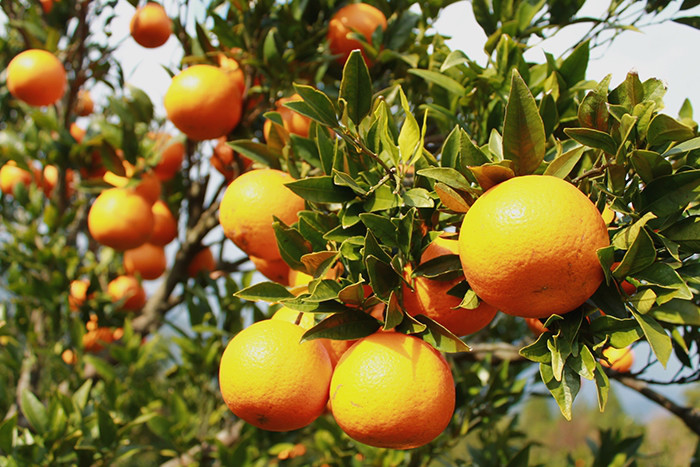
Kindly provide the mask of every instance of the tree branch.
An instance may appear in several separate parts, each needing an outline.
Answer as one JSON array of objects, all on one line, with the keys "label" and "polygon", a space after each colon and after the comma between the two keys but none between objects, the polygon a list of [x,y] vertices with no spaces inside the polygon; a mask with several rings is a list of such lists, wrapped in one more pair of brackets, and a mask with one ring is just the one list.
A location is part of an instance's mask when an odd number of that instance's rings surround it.
[{"label": "tree branch", "polygon": [[638,392],[642,395],[664,408],[678,417],[696,434],[700,436],[700,409],[691,407],[680,406],[663,395],[655,391],[646,383],[620,373],[609,371],[608,375],[628,387]]}]

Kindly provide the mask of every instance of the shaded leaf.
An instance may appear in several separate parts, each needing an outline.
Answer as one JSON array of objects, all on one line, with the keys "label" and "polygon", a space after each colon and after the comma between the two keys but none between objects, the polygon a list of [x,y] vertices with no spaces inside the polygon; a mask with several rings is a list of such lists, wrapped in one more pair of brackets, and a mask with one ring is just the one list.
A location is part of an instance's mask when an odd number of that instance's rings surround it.
[{"label": "shaded leaf", "polygon": [[334,182],[334,177],[330,175],[322,175],[314,177],[308,177],[291,182],[285,183],[285,186],[301,197],[308,201],[316,203],[340,203],[349,201],[355,198],[355,193],[346,187],[336,185]]},{"label": "shaded leaf", "polygon": [[371,93],[372,85],[369,71],[365,63],[359,50],[353,50],[346,61],[343,70],[339,98],[345,100],[345,110],[350,119],[358,126],[364,117],[368,114],[371,108],[371,101],[372,97]]},{"label": "shaded leaf", "polygon": [[368,314],[360,311],[349,311],[345,312],[332,314],[311,328],[306,331],[302,337],[302,341],[324,338],[346,340],[359,339],[367,336],[377,331],[381,326],[380,322]]},{"label": "shaded leaf", "polygon": [[234,296],[245,300],[254,301],[260,300],[272,303],[278,302],[285,299],[294,298],[294,295],[287,290],[287,288],[278,283],[271,281],[265,281],[249,286],[234,293]]},{"label": "shaded leaf", "polygon": [[665,368],[672,351],[672,345],[670,337],[656,320],[647,314],[645,315],[632,311],[632,314],[639,324],[653,352],[659,361]]}]

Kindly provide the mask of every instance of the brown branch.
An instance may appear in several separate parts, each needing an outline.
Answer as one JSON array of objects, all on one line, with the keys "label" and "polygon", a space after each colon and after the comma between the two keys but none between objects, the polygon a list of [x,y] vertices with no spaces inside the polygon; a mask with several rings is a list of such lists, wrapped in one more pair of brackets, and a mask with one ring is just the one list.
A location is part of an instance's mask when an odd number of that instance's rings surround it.
[{"label": "brown branch", "polygon": [[608,375],[626,386],[638,392],[648,399],[664,408],[678,417],[696,434],[700,436],[700,409],[691,407],[680,406],[663,395],[655,391],[646,383],[620,373],[609,371]]},{"label": "brown branch", "polygon": [[471,344],[467,343],[472,351],[459,353],[455,358],[459,360],[482,361],[489,357],[494,357],[499,360],[504,361],[526,361],[526,359],[519,354],[519,347],[508,343],[479,343]]}]

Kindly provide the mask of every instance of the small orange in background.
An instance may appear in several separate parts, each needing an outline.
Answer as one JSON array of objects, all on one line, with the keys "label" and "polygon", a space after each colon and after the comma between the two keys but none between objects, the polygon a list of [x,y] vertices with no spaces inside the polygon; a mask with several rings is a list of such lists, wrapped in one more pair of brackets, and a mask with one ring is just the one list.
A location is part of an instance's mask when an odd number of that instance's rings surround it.
[{"label": "small orange in background", "polygon": [[73,365],[77,362],[77,358],[73,350],[69,349],[66,349],[62,352],[61,357],[64,362],[69,365]]},{"label": "small orange in background", "polygon": [[131,189],[123,188],[112,188],[104,191],[95,199],[88,213],[88,229],[92,237],[99,243],[117,250],[122,251],[138,247],[147,241],[150,237],[153,229],[154,221],[151,205],[140,195]]},{"label": "small orange in background", "polygon": [[95,315],[91,315],[90,321],[86,325],[87,332],[83,336],[82,340],[84,351],[92,353],[97,353],[101,351],[107,343],[109,344],[118,340],[123,336],[123,328],[112,328],[104,326],[99,326]]},{"label": "small orange in background", "polygon": [[165,271],[167,267],[167,263],[165,251],[163,247],[147,242],[137,248],[126,250],[123,255],[123,263],[126,274],[132,276],[139,276],[145,280],[154,280],[160,277]]},{"label": "small orange in background", "polygon": [[185,146],[181,141],[173,139],[168,135],[156,135],[156,151],[160,153],[159,161],[153,170],[155,174],[162,183],[170,180],[175,176],[182,166],[186,151]]},{"label": "small orange in background", "polygon": [[237,60],[222,53],[218,54],[218,61],[219,65],[229,76],[234,82],[242,97],[244,95],[246,86],[245,79],[245,74]]},{"label": "small orange in background", "polygon": [[621,373],[626,373],[630,371],[634,361],[634,355],[631,347],[619,349],[612,347],[607,347],[602,351],[604,358],[600,360],[601,365]]},{"label": "small orange in background", "polygon": [[515,316],[544,318],[554,314],[564,314],[582,305],[596,290],[603,280],[604,276],[596,251],[610,244],[607,228],[596,206],[574,185],[560,178],[544,175],[527,175],[513,177],[489,189],[476,200],[464,216],[459,237],[459,254],[465,276],[472,289],[480,299],[504,312]]},{"label": "small orange in background", "polygon": [[188,277],[196,277],[201,273],[205,273],[207,274],[215,270],[216,266],[216,261],[209,247],[204,247],[194,255],[187,268]]},{"label": "small orange in background", "polygon": [[69,307],[72,311],[78,311],[83,305],[88,298],[87,293],[90,283],[87,279],[77,279],[70,282],[69,295],[68,299]]},{"label": "small orange in background", "polygon": [[75,104],[75,111],[77,115],[82,117],[90,115],[94,110],[94,102],[89,91],[87,90],[80,90],[77,95],[77,100]]},{"label": "small orange in background", "polygon": [[49,14],[52,10],[53,8],[54,0],[39,0],[43,11],[45,14]]},{"label": "small orange in background", "polygon": [[257,427],[272,431],[291,431],[308,425],[323,413],[328,399],[332,368],[328,353],[321,343],[313,340],[299,343],[305,329],[286,321],[269,319],[254,323],[237,334],[227,345],[221,359],[219,370],[219,383],[223,400],[236,416]]},{"label": "small orange in background", "polygon": [[234,242],[238,247],[249,255],[270,260],[281,259],[273,227],[273,215],[289,226],[298,220],[298,214],[305,206],[305,201],[284,185],[295,180],[285,172],[274,169],[260,169],[246,172],[235,179],[226,189],[219,208],[219,219],[226,236]]},{"label": "small orange in background", "polygon": [[271,280],[286,286],[289,285],[290,266],[282,259],[274,259],[270,260],[253,256],[248,257],[256,268],[262,275]]},{"label": "small orange in background", "polygon": [[539,337],[543,333],[547,331],[540,319],[536,318],[525,318],[526,323],[528,327],[535,336],[535,337]]},{"label": "small orange in background", "polygon": [[[279,113],[282,119],[283,126],[289,133],[298,135],[304,137],[308,137],[311,120],[307,117],[300,114],[284,106],[286,103],[303,100],[299,94],[295,94],[288,97],[278,99],[274,110]],[[265,140],[268,141],[270,133],[272,129],[272,123],[270,120],[266,120],[264,124],[263,131]]]},{"label": "small orange in background", "polygon": [[213,167],[223,175],[227,182],[231,181],[237,176],[247,170],[253,163],[250,159],[240,154],[236,155],[233,149],[226,142],[226,137],[222,137],[217,139],[217,143],[214,147],[210,161]]},{"label": "small orange in background", "polygon": [[30,172],[18,166],[14,160],[9,160],[0,169],[0,190],[5,194],[14,196],[15,189],[18,184],[22,184],[27,188],[36,181],[35,176]]},{"label": "small orange in background", "polygon": [[344,6],[331,17],[328,28],[327,37],[332,55],[340,55],[337,59],[343,65],[353,49],[360,49],[365,60],[368,64],[372,63],[365,53],[363,43],[347,36],[354,32],[363,36],[368,43],[372,43],[372,35],[378,27],[385,31],[388,25],[386,18],[382,11],[371,5],[360,3],[355,3]]},{"label": "small orange in background", "polygon": [[157,200],[152,206],[152,211],[154,222],[152,233],[148,241],[155,245],[164,246],[168,244],[176,238],[177,238],[177,221],[173,215],[168,205],[162,200]]},{"label": "small orange in background", "polygon": [[[52,196],[58,181],[58,168],[53,165],[46,165],[43,170],[41,184],[44,192],[47,197]],[[71,169],[66,169],[65,173],[66,195],[67,197],[71,197],[75,193],[74,182],[74,171]]]},{"label": "small orange in background", "polygon": [[75,122],[74,122],[70,124],[69,128],[69,132],[71,136],[75,139],[77,143],[81,143],[83,140],[86,134],[86,130],[81,127]]},{"label": "small orange in background", "polygon": [[50,52],[39,49],[31,49],[20,53],[11,60],[7,68],[7,88],[14,97],[23,101],[32,106],[51,106],[63,97],[67,84],[66,72],[62,63]]},{"label": "small orange in background", "polygon": [[125,311],[138,311],[146,304],[146,295],[141,283],[135,277],[127,275],[121,275],[109,282],[107,292],[113,303],[121,302],[121,309]]},{"label": "small orange in background", "polygon": [[140,45],[146,48],[155,48],[161,46],[167,42],[172,32],[172,22],[162,6],[156,3],[148,2],[145,6],[138,8],[132,17],[130,23],[130,33],[134,40]]},{"label": "small orange in background", "polygon": [[240,120],[242,112],[242,98],[238,86],[223,69],[215,66],[202,64],[189,67],[175,76],[172,80],[164,96],[164,104],[168,119],[182,132],[193,140],[204,140],[217,138],[226,135],[236,127]]},{"label": "small orange in background", "polygon": [[425,445],[437,437],[449,424],[455,408],[455,388],[450,366],[442,355],[428,343],[416,337],[396,332],[378,332],[359,340],[343,354],[336,366],[332,377],[330,389],[330,403],[333,416],[343,431],[356,441],[373,446],[395,449],[409,449]]},{"label": "small orange in background", "polygon": [[[446,293],[452,288],[462,281],[462,276],[449,280],[435,280],[422,276],[413,278],[413,292],[407,285],[403,285],[403,299],[406,312],[412,316],[422,314],[434,320],[458,336],[475,333],[488,325],[496,315],[497,309],[482,301],[475,309],[458,308],[463,299]],[[445,255],[458,254],[458,242],[455,240],[438,237],[426,248],[421,257],[421,263]],[[410,278],[412,268],[408,267],[405,274]]]}]

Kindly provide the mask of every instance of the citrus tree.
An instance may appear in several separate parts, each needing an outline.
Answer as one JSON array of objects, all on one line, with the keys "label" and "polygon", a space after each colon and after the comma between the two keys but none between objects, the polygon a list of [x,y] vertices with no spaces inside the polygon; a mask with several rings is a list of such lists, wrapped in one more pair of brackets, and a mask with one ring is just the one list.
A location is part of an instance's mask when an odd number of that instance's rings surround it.
[{"label": "citrus tree", "polygon": [[[556,0],[470,3],[487,38],[485,65],[450,47],[432,26],[447,2],[231,1],[148,3],[132,0],[3,1],[0,163],[0,375],[0,453],[3,465],[271,465],[528,465],[533,442],[517,427],[518,405],[536,393],[547,391],[567,420],[582,383],[594,387],[603,412],[615,379],[670,411],[700,435],[700,413],[664,395],[658,385],[693,384],[700,379],[698,284],[698,202],[700,139],[689,100],[676,117],[664,113],[665,83],[630,72],[621,83],[586,79],[591,50],[646,18],[674,8],[677,22],[696,27],[697,18],[682,15],[697,2],[611,2],[604,18],[577,17],[583,2]],[[167,70],[171,78],[160,113],[146,92],[126,84],[113,34],[155,51],[171,40],[183,53]],[[535,43],[581,21],[591,27],[564,55],[533,63],[523,55]],[[590,454],[596,465],[632,461],[640,455],[640,439],[606,431]],[[112,30],[129,2],[129,32]],[[647,363],[633,357],[650,348]],[[679,368],[671,375],[657,369],[668,365]]]}]

